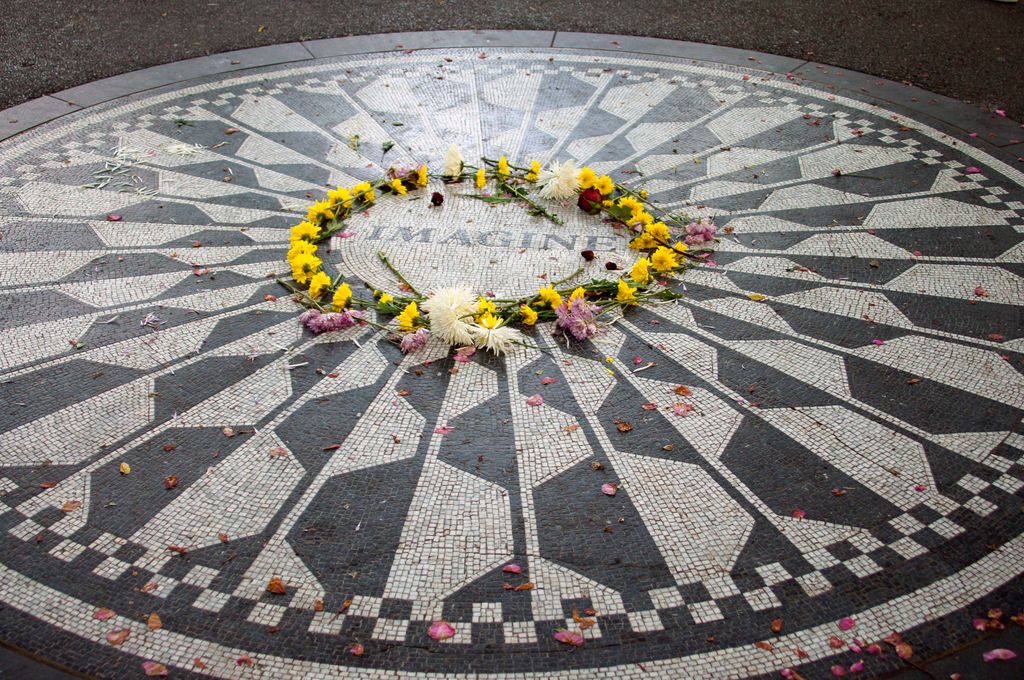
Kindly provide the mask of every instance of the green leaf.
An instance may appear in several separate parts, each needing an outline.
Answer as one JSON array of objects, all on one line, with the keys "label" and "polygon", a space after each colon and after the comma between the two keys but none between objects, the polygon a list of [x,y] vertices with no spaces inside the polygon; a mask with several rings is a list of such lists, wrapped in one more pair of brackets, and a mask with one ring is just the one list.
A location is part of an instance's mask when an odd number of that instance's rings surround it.
[{"label": "green leaf", "polygon": [[392,125],[397,127],[400,126],[404,126],[404,123],[396,121],[392,122]]},{"label": "green leaf", "polygon": [[394,141],[389,140],[382,143],[382,147],[384,155],[385,154],[392,149],[395,145]]},{"label": "green leaf", "polygon": [[350,134],[348,140],[348,145],[353,151],[358,151],[360,144],[360,136],[357,134]]}]

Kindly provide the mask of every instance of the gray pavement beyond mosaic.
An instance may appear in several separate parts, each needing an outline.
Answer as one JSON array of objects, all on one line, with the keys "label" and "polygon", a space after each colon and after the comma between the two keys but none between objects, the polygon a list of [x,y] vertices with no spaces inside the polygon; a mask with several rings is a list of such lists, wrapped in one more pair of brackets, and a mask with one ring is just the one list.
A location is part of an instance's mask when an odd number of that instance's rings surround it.
[{"label": "gray pavement beyond mosaic", "polygon": [[[882,101],[863,92],[876,78],[783,56],[625,36],[514,31],[411,34],[294,43],[174,64],[78,87],[67,98],[24,104],[0,152],[0,639],[36,661],[3,662],[12,676],[296,678],[331,677],[641,678],[1014,677],[1024,672],[1019,659],[982,661],[983,652],[1021,648],[1024,466],[1024,177],[1012,139],[1018,122],[891,82]],[[591,340],[569,342],[547,322],[527,330],[529,347],[457,357],[441,342],[407,354],[369,324],[314,336],[297,321],[300,308],[279,284],[291,228],[328,189],[378,179],[389,166],[426,164],[435,173],[452,143],[470,160],[504,154],[523,165],[573,159],[690,218],[714,218],[720,238],[710,258],[661,284],[683,299],[628,310]],[[473,184],[432,181],[424,190],[384,197],[320,249],[326,268],[362,296],[402,290],[381,252],[421,291],[460,284],[499,298],[518,297],[567,276],[605,277],[636,262],[625,235],[568,201],[543,204],[565,221],[558,227],[513,205],[475,200]],[[441,640],[427,632],[440,620],[455,632]]]}]

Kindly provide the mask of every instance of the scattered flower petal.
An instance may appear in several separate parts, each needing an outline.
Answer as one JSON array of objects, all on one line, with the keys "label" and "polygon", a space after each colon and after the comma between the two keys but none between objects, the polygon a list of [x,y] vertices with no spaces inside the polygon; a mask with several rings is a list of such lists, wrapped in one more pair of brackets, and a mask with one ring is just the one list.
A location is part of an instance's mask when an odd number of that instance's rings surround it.
[{"label": "scattered flower petal", "polygon": [[863,660],[859,660],[850,665],[849,669],[851,673],[861,673],[864,669],[864,664]]},{"label": "scattered flower petal", "polygon": [[527,405],[532,406],[539,406],[544,404],[544,400],[543,396],[539,394],[535,394],[530,397],[526,400]]},{"label": "scattered flower petal", "polygon": [[996,660],[1011,660],[1017,657],[1017,654],[1011,650],[1003,648],[996,648],[982,654],[985,662],[990,662]]},{"label": "scattered flower petal", "polygon": [[428,636],[433,639],[440,641],[449,639],[455,635],[456,629],[447,622],[445,621],[434,621],[428,629]]},{"label": "scattered flower petal", "polygon": [[973,174],[980,173],[981,171],[980,167],[974,166],[970,166],[965,169],[966,174]]},{"label": "scattered flower petal", "polygon": [[506,573],[518,574],[522,574],[522,567],[517,564],[509,564],[504,566],[502,571]]},{"label": "scattered flower petal", "polygon": [[141,664],[146,676],[153,677],[163,677],[168,675],[168,669],[164,665],[154,661],[146,661]]},{"label": "scattered flower petal", "polygon": [[559,642],[569,645],[578,647],[583,645],[584,639],[581,633],[564,629],[558,629],[554,634],[554,639]]},{"label": "scattered flower petal", "polygon": [[806,515],[806,511],[800,508],[795,508],[791,513],[791,517],[798,519],[803,519]]},{"label": "scattered flower petal", "polygon": [[543,385],[547,385],[552,384],[556,382],[556,379],[549,376],[545,376],[547,377],[542,378],[540,382]]},{"label": "scattered flower petal", "polygon": [[359,643],[353,643],[347,650],[349,654],[355,656],[360,657],[365,654],[365,648],[363,644]]},{"label": "scattered flower petal", "polygon": [[851,629],[856,625],[854,620],[849,617],[844,617],[838,622],[838,626],[840,630],[847,631]]},{"label": "scattered flower petal", "polygon": [[107,608],[102,608],[94,612],[93,617],[101,621],[105,621],[115,616],[115,612]]},{"label": "scattered flower petal", "polygon": [[442,435],[446,435],[452,433],[455,428],[450,426],[440,426],[435,428],[434,433]]},{"label": "scattered flower petal", "polygon": [[876,339],[872,340],[872,345],[880,346],[885,344],[885,341],[881,339]]},{"label": "scattered flower petal", "polygon": [[106,638],[109,643],[113,645],[120,645],[130,636],[130,630],[126,628],[125,628],[107,633]]},{"label": "scattered flower petal", "polygon": [[840,649],[846,645],[845,641],[841,639],[834,635],[830,636],[828,643],[832,649]]},{"label": "scattered flower petal", "polygon": [[838,664],[831,666],[831,672],[833,676],[838,677],[844,677],[846,674],[846,670],[844,666]]},{"label": "scattered flower petal", "polygon": [[602,493],[608,496],[615,496],[617,492],[617,483],[604,483],[601,488]]}]

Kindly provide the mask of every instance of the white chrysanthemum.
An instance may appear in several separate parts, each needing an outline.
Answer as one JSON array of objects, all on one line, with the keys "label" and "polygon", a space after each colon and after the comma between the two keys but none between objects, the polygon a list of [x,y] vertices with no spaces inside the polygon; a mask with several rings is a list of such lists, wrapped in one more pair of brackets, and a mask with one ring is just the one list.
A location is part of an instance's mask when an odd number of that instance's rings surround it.
[{"label": "white chrysanthemum", "polygon": [[476,311],[476,302],[472,293],[465,288],[445,288],[437,291],[420,306],[429,316],[431,332],[450,345],[467,345],[473,343],[473,335],[471,331],[471,325],[468,321]]},{"label": "white chrysanthemum", "polygon": [[461,174],[463,166],[464,160],[458,145],[452,144],[447,151],[444,157],[443,162],[442,174],[446,177],[455,177]]},{"label": "white chrysanthemum", "polygon": [[578,192],[580,184],[577,176],[578,172],[574,160],[569,160],[563,163],[554,160],[548,168],[541,171],[538,177],[538,183],[541,187],[538,195],[543,198],[561,200],[571,198]]},{"label": "white chrysanthemum", "polygon": [[470,328],[473,338],[473,343],[477,346],[488,350],[498,355],[509,352],[513,345],[521,343],[522,335],[517,329],[501,324],[493,328],[489,328],[474,323]]}]

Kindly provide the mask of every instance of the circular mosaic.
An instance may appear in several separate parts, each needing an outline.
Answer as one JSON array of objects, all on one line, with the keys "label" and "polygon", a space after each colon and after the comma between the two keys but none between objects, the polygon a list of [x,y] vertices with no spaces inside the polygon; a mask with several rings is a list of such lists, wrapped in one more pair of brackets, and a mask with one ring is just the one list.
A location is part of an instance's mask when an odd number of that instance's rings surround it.
[{"label": "circular mosaic", "polygon": [[[272,68],[163,90],[74,114],[0,145],[0,508],[0,631],[40,630],[36,650],[102,677],[125,677],[123,660],[221,676],[426,673],[740,677],[808,664],[863,664],[868,674],[886,673],[902,662],[864,650],[896,630],[923,654],[971,637],[969,617],[937,638],[928,626],[1007,586],[1020,602],[1022,457],[1024,248],[1024,176],[999,160],[917,120],[760,71],[653,57],[500,49],[421,51]],[[534,348],[464,358],[434,343],[407,356],[369,325],[313,336],[297,322],[298,307],[268,275],[283,272],[289,229],[327,188],[379,178],[389,164],[427,162],[433,172],[453,142],[472,160],[504,154],[518,162],[574,159],[690,216],[716,218],[721,238],[711,259],[667,284],[686,298],[629,311],[592,341],[568,344],[545,323],[528,333]],[[631,258],[623,236],[569,204],[560,227],[510,205],[488,205],[434,182],[416,195],[389,198],[351,221],[352,237],[335,239],[325,260],[356,287],[394,285],[380,251],[422,290],[455,284],[518,296],[578,269]],[[438,620],[452,627],[446,640],[428,634]],[[429,207],[433,190],[446,193],[443,206]],[[579,251],[599,252],[588,266]]]}]

